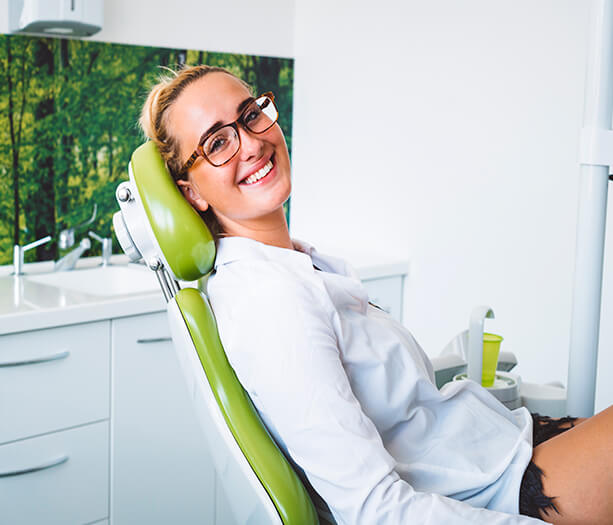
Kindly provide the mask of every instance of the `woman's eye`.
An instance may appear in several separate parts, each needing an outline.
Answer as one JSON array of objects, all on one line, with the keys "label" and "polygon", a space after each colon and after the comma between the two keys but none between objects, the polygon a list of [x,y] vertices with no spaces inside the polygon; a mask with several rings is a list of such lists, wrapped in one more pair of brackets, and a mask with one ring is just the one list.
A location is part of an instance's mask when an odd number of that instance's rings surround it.
[{"label": "woman's eye", "polygon": [[219,136],[213,139],[209,144],[208,148],[208,153],[214,153],[220,150],[221,149],[226,145],[227,141],[225,137]]},{"label": "woman's eye", "polygon": [[248,111],[245,115],[244,120],[245,123],[248,124],[252,122],[258,118],[261,114],[261,111],[259,107],[258,107]]}]

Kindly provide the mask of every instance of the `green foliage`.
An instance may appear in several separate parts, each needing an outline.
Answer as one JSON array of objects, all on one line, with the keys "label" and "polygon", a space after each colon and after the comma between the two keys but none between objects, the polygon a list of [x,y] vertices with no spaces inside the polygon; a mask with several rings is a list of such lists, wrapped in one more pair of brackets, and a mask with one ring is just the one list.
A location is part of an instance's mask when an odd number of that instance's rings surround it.
[{"label": "green foliage", "polygon": [[[98,208],[97,218],[90,228],[103,236],[111,235],[112,214],[118,209],[113,194],[119,181],[127,178],[127,167],[131,153],[143,140],[136,123],[148,89],[161,73],[159,66],[175,67],[181,63],[194,64],[203,63],[225,67],[250,83],[256,93],[274,91],[280,111],[279,122],[284,131],[291,152],[293,61],[289,59],[112,44],[79,40],[49,39],[0,34],[0,205],[0,265],[12,261],[12,245],[16,242],[23,244],[48,234],[56,235],[62,228],[83,222],[90,216],[95,202]],[[55,243],[50,243],[28,253],[29,260],[54,258],[58,255]],[[91,254],[99,253],[100,247],[95,242]]]}]

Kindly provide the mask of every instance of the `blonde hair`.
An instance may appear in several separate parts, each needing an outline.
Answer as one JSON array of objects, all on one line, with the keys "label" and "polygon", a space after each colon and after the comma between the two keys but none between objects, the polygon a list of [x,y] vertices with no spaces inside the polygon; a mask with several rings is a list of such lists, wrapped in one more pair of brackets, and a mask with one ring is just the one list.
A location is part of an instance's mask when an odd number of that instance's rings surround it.
[{"label": "blonde hair", "polygon": [[[223,68],[214,66],[200,65],[196,66],[188,66],[176,71],[166,67],[169,73],[159,77],[158,83],[153,86],[149,93],[143,106],[139,120],[139,124],[145,136],[155,143],[173,179],[186,179],[187,173],[180,173],[182,163],[179,153],[179,145],[176,137],[169,128],[168,116],[170,108],[187,86],[210,73],[221,72],[238,79],[251,92],[250,86],[231,72]],[[216,240],[224,233],[212,209],[210,208],[206,211],[201,213],[202,217]]]}]

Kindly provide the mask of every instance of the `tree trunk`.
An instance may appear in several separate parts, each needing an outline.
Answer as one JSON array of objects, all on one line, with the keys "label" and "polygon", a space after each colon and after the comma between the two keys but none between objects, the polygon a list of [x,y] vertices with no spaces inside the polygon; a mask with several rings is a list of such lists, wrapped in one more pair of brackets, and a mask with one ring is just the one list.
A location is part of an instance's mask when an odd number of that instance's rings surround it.
[{"label": "tree trunk", "polygon": [[253,57],[253,69],[258,83],[257,87],[259,91],[265,90],[265,86],[274,86],[279,84],[279,76],[281,69],[281,62],[279,59],[267,57]]},{"label": "tree trunk", "polygon": [[16,141],[15,125],[14,120],[14,90],[11,72],[11,67],[13,61],[10,36],[6,36],[6,41],[7,63],[6,72],[8,92],[8,115],[11,146],[11,164],[13,188],[13,244],[19,244],[20,240],[19,220],[20,214],[19,185],[19,173],[18,168],[19,156],[19,152]]},{"label": "tree trunk", "polygon": [[[32,238],[37,239],[55,233],[55,203],[54,164],[55,144],[57,144],[57,131],[53,118],[55,111],[55,102],[52,88],[55,69],[54,64],[53,43],[52,39],[37,39],[34,55],[34,62],[38,69],[38,78],[42,85],[42,94],[34,110],[34,126],[37,138],[33,158],[33,170],[29,197],[24,206],[29,228],[33,233]],[[36,249],[37,260],[55,259],[57,252],[56,243],[48,243]]]},{"label": "tree trunk", "polygon": [[108,134],[108,149],[109,153],[108,164],[108,180],[111,181],[113,176],[113,131],[111,127],[109,127]]},{"label": "tree trunk", "polygon": [[[13,195],[13,244],[20,244],[20,216],[21,212],[20,193],[20,179],[19,160],[24,116],[26,104],[28,87],[27,68],[27,53],[28,43],[22,40],[21,56],[19,65],[18,57],[13,54],[13,48],[11,44],[11,37],[7,35],[5,41],[7,57],[6,80],[8,95],[8,108],[7,117],[9,121],[11,172]],[[18,111],[17,106],[17,97],[19,88],[21,92]],[[19,66],[19,74],[13,78],[13,73]]]},{"label": "tree trunk", "polygon": [[[68,206],[70,201],[68,191],[68,183],[70,172],[72,168],[74,138],[71,131],[71,126],[63,126],[62,124],[59,142],[58,161],[56,168],[55,181],[56,210],[59,217],[65,216],[68,211]],[[63,93],[70,89],[70,72],[69,45],[73,42],[67,39],[60,39],[59,44],[59,65],[61,72],[62,85],[60,92],[60,103],[56,106],[56,111],[62,118],[65,110],[65,97]]]}]

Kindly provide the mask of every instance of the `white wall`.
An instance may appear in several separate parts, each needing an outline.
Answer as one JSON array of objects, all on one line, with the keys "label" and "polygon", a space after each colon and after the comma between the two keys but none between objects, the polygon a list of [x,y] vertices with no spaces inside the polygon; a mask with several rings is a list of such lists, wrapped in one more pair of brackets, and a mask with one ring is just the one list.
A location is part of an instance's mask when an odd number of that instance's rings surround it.
[{"label": "white wall", "polygon": [[[221,1],[199,0],[104,0],[104,23],[102,31],[93,36],[91,40],[140,45],[144,45],[284,57],[293,57],[293,36],[294,0],[227,0]],[[8,32],[8,0],[0,0],[0,33]]]},{"label": "white wall", "polygon": [[[530,381],[566,380],[573,272],[578,178],[577,150],[582,114],[590,2],[583,0],[470,0],[348,1],[298,0],[296,6],[295,73],[294,188],[291,212],[292,234],[356,262],[407,256],[412,266],[406,301],[405,321],[429,354],[435,355],[453,335],[466,327],[472,306],[485,303],[493,307],[498,318],[485,326],[504,335],[506,348],[517,353],[523,378]],[[600,370],[612,369],[613,331],[603,321]],[[600,380],[598,406],[613,403],[613,386]],[[603,320],[613,316],[613,293],[605,282]]]}]

